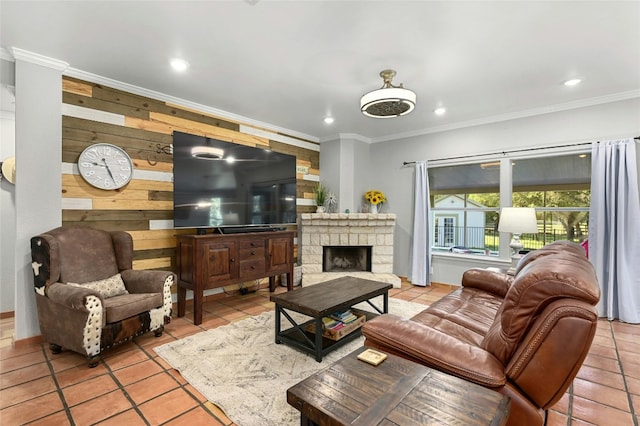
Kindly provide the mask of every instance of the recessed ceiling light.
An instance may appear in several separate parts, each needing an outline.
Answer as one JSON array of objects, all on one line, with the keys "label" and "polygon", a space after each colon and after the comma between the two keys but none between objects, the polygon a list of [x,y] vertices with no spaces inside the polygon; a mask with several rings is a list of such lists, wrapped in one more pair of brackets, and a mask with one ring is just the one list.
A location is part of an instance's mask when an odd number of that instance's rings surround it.
[{"label": "recessed ceiling light", "polygon": [[575,78],[576,79],[571,79],[564,82],[564,85],[567,86],[574,86],[580,83],[581,81],[581,79]]},{"label": "recessed ceiling light", "polygon": [[433,112],[437,115],[441,115],[445,114],[447,110],[443,107],[438,107],[440,108],[436,108]]},{"label": "recessed ceiling light", "polygon": [[170,61],[170,63],[172,67],[175,71],[182,72],[186,70],[189,66],[188,62],[182,59],[176,58],[175,58]]},{"label": "recessed ceiling light", "polygon": [[329,116],[327,117],[325,117],[323,121],[324,121],[325,124],[332,124],[334,122],[334,118]]}]

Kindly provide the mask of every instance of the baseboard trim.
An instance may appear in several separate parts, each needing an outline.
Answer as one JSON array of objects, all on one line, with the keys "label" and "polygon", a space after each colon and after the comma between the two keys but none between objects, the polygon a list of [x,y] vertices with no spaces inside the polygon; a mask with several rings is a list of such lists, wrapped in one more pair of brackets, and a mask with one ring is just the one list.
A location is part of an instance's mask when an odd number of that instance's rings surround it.
[{"label": "baseboard trim", "polygon": [[446,288],[451,289],[456,289],[460,287],[460,285],[449,284],[436,282],[430,282],[431,286],[436,287]]},{"label": "baseboard trim", "polygon": [[42,342],[42,336],[40,335],[36,335],[38,336],[34,336],[27,338],[13,341],[13,345],[15,349],[20,349],[25,347],[43,343]]},{"label": "baseboard trim", "polygon": [[0,312],[0,319],[13,318],[15,317],[15,312],[13,311],[9,311],[7,312]]}]

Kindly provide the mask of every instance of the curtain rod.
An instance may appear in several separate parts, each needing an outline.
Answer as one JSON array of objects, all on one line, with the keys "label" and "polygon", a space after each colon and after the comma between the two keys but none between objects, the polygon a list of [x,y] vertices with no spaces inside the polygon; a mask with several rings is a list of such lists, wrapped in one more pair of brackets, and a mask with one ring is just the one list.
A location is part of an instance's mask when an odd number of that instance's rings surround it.
[{"label": "curtain rod", "polygon": [[[497,152],[493,153],[481,154],[477,154],[462,156],[444,158],[428,160],[431,161],[442,161],[449,160],[464,159],[478,157],[484,157],[499,154],[506,155],[506,154],[523,152],[540,150],[544,150],[552,148],[560,148],[578,146],[587,145],[591,145],[591,142],[581,142],[583,143],[568,144],[551,147],[546,147],[530,148]],[[403,166],[417,163],[414,161],[404,161]],[[636,136],[638,137],[634,137],[635,140],[640,140],[640,136]]]}]

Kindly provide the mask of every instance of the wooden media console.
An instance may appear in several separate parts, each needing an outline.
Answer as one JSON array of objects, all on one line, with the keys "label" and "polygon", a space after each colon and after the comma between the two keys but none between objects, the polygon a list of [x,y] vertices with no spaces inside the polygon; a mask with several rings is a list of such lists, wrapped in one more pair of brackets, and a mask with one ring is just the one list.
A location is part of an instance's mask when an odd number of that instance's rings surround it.
[{"label": "wooden media console", "polygon": [[282,274],[287,274],[287,286],[290,291],[293,287],[293,268],[294,264],[293,247],[294,231],[272,231],[268,232],[255,232],[223,235],[219,234],[199,235],[178,235],[177,240],[177,249],[176,253],[178,282],[177,283],[178,317],[185,316],[186,298],[186,289],[193,290],[194,324],[198,325],[202,323],[203,290],[217,288],[252,280],[269,277],[269,289],[273,293],[276,284],[275,277]]}]

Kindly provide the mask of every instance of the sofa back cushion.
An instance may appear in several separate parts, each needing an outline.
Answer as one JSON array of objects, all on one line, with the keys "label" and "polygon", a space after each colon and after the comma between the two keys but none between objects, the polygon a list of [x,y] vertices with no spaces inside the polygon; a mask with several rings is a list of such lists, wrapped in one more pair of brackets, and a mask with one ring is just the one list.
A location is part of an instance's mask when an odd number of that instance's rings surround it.
[{"label": "sofa back cushion", "polygon": [[568,298],[584,301],[590,305],[596,305],[600,297],[600,292],[594,269],[585,256],[573,253],[570,251],[556,252],[552,255],[540,256],[526,265],[518,272],[512,285],[509,289],[493,323],[483,341],[482,345],[484,349],[490,352],[506,365],[525,335],[542,311],[551,303],[556,300]]},{"label": "sofa back cushion", "polygon": [[541,248],[528,253],[517,263],[515,274],[516,275],[527,265],[538,258],[556,254],[559,253],[572,253],[583,257],[586,253],[582,246],[573,242],[564,240],[560,240],[548,244]]}]

